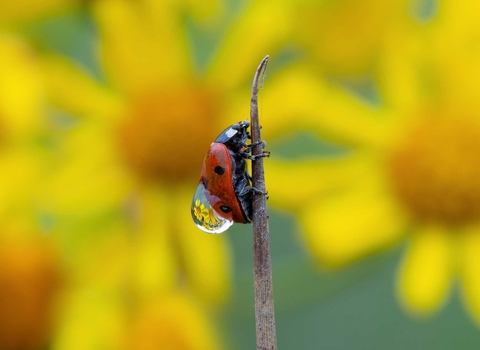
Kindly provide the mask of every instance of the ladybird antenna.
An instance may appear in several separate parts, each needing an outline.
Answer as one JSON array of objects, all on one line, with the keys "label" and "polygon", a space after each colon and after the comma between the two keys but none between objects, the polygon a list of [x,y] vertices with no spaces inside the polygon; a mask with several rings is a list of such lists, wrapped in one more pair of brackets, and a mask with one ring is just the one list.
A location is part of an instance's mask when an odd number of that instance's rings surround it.
[{"label": "ladybird antenna", "polygon": [[258,90],[263,87],[264,83],[269,56],[267,55],[261,62],[256,71],[253,82],[250,108],[251,138],[252,144],[256,144],[252,148],[252,156],[255,158],[252,161],[252,186],[259,191],[253,194],[252,205],[253,240],[254,260],[254,279],[255,301],[256,335],[256,339],[257,349],[277,350],[277,346],[275,320],[274,313],[274,300],[273,291],[269,236],[268,218],[266,204],[266,195],[264,175],[263,157],[265,156],[263,149],[263,142],[261,142],[258,109]]}]

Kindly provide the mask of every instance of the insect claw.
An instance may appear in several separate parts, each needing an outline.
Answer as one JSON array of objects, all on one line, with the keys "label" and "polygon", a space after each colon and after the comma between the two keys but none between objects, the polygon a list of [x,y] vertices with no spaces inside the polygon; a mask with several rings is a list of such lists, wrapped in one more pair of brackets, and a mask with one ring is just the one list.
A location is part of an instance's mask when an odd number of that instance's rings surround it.
[{"label": "insect claw", "polygon": [[264,193],[263,191],[256,189],[258,188],[253,187],[252,186],[250,190],[256,194],[259,194],[264,195],[268,197],[268,192],[265,191]]},{"label": "insect claw", "polygon": [[269,151],[265,151],[262,153],[257,155],[253,155],[249,157],[249,159],[254,160],[257,158],[259,158],[270,157],[270,153]]},{"label": "insect claw", "polygon": [[247,159],[254,160],[255,157],[246,152],[242,152],[241,155],[243,157]]},{"label": "insect claw", "polygon": [[253,147],[258,145],[262,145],[262,149],[265,148],[266,144],[266,142],[262,140],[262,141],[255,142],[248,145],[244,145],[248,148],[246,149],[251,149]]}]

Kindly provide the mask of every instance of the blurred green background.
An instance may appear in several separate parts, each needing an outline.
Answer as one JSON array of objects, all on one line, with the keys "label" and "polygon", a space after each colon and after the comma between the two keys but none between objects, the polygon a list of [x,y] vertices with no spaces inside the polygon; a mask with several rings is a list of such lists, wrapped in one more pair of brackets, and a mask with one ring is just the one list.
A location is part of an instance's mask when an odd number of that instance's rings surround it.
[{"label": "blurred green background", "polygon": [[[475,78],[479,63],[479,6],[468,2],[417,0],[391,2],[347,0],[258,1],[224,0],[202,2],[93,0],[89,1],[28,1],[0,5],[1,56],[14,58],[1,60],[0,118],[1,167],[5,180],[0,189],[3,199],[0,262],[0,349],[255,349],[255,333],[251,226],[235,225],[220,236],[208,236],[194,227],[188,213],[203,157],[214,137],[229,125],[248,117],[250,84],[257,64],[266,53],[271,55],[265,86],[260,97],[260,117],[271,158],[266,160],[278,349],[475,349],[479,348],[480,262],[476,260],[480,197],[478,105]],[[363,201],[328,221],[331,200],[347,193],[359,180],[360,193],[388,193],[386,202]],[[409,266],[410,246],[429,228],[439,240],[425,241],[425,247],[443,247],[426,256],[414,255]],[[41,99],[33,117],[19,107],[30,103],[29,92]],[[401,174],[390,183],[382,169],[389,164]],[[3,90],[13,91],[21,102],[11,107]],[[360,154],[359,167],[340,168]],[[375,164],[375,172],[362,171],[364,162]],[[409,128],[426,115],[427,123]],[[454,259],[444,252],[454,246]],[[401,143],[405,134],[413,145]],[[363,226],[362,217],[373,219]],[[399,206],[390,211],[391,200]],[[461,253],[464,242],[469,253]]]}]

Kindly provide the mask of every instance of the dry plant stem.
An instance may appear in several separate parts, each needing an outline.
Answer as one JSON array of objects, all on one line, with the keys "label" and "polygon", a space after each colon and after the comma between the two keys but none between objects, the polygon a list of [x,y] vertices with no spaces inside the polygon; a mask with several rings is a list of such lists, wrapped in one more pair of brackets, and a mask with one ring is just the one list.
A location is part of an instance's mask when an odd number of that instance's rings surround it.
[{"label": "dry plant stem", "polygon": [[[277,350],[277,345],[274,312],[274,301],[272,281],[272,274],[270,253],[268,219],[266,205],[266,196],[262,194],[253,194],[253,238],[254,260],[254,278],[255,300],[256,332],[256,338],[257,350]],[[252,88],[251,105],[250,114],[252,143],[260,141],[260,127],[258,119],[258,94],[259,86],[264,78],[269,56],[267,55],[262,61],[257,69],[254,79]],[[252,186],[261,191],[265,192],[263,157],[259,157],[252,161]],[[252,148],[252,155],[258,155],[263,153],[263,146],[260,144]]]}]

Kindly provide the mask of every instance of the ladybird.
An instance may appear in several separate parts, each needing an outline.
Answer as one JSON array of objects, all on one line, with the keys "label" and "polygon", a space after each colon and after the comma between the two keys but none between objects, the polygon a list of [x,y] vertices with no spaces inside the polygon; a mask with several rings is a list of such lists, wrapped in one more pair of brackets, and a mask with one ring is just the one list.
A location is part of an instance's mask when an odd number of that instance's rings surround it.
[{"label": "ladybird", "polygon": [[[234,223],[251,223],[252,205],[252,194],[259,191],[252,187],[251,178],[246,169],[246,159],[255,159],[250,153],[251,148],[254,144],[247,145],[246,141],[251,137],[247,130],[250,125],[248,121],[244,121],[232,125],[223,131],[210,146],[203,163],[200,179],[193,198],[191,209],[192,218],[197,227],[206,232],[218,234],[226,230]],[[260,156],[268,156],[267,152]]]}]

